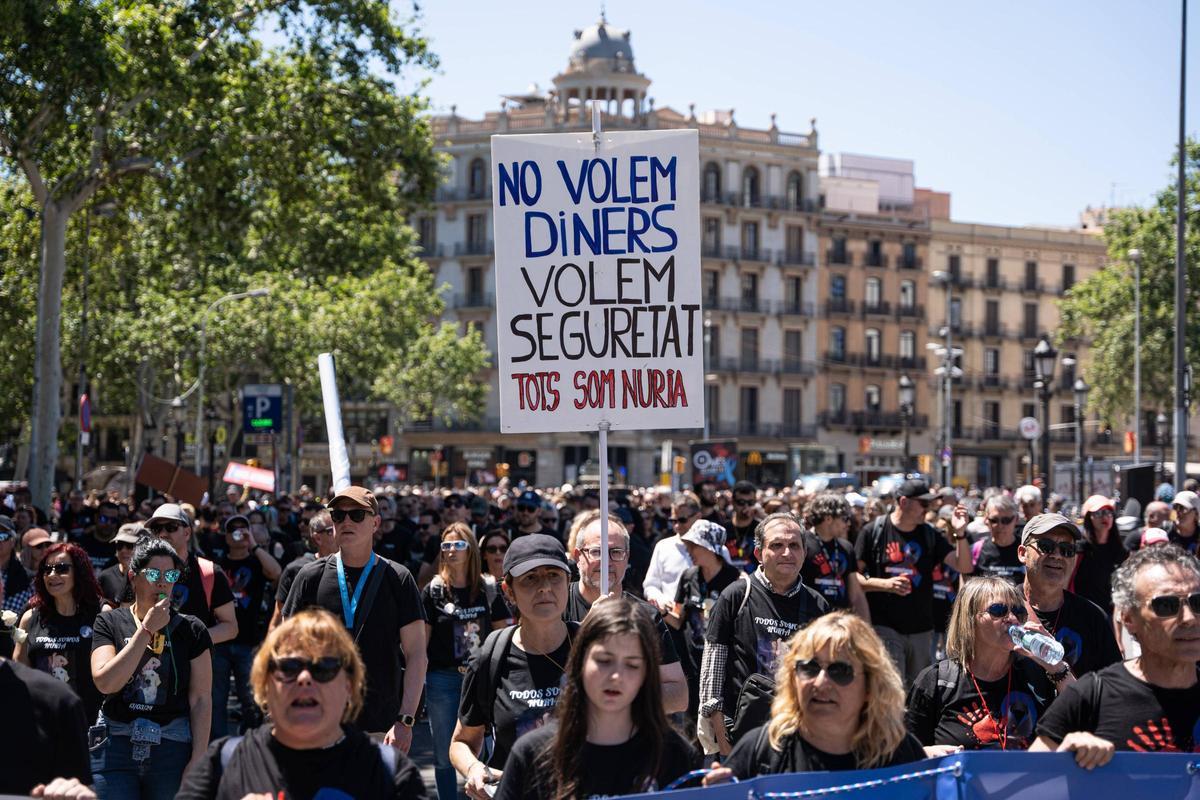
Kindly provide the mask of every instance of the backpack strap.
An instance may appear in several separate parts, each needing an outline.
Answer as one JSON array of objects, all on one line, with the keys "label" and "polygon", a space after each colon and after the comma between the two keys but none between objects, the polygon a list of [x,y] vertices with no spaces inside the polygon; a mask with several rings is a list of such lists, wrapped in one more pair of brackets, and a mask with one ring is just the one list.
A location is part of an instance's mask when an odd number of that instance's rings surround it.
[{"label": "backpack strap", "polygon": [[494,577],[490,575],[484,575],[482,578],[486,601],[489,611],[495,602],[498,592],[498,588],[497,583]]},{"label": "backpack strap", "polygon": [[746,585],[743,597],[738,607],[737,613],[739,616],[747,603],[751,593],[752,587],[752,577],[750,574],[743,571],[739,576],[739,580],[744,581]]},{"label": "backpack strap", "polygon": [[496,688],[494,684],[501,665],[517,629],[517,625],[511,625],[489,633],[476,656],[478,666],[476,680],[476,691],[477,701],[481,708],[490,708],[494,702]]},{"label": "backpack strap", "polygon": [[355,615],[354,630],[352,634],[356,642],[364,627],[375,597],[378,592],[380,585],[384,582],[383,571],[391,568],[394,562],[382,556],[376,556],[378,562],[367,577],[367,584],[364,589],[364,593],[361,599],[359,608]]},{"label": "backpack strap", "polygon": [[243,740],[244,736],[240,735],[228,737],[222,745],[220,752],[220,765],[222,773],[226,770],[237,747]]},{"label": "backpack strap", "polygon": [[215,582],[215,576],[216,568],[214,562],[208,559],[197,556],[197,561],[199,569],[206,602],[206,606],[211,613],[212,607],[212,599]]},{"label": "backpack strap", "polygon": [[440,607],[445,605],[445,598],[446,586],[440,574],[435,574],[432,578],[429,585],[431,594],[436,606]]},{"label": "backpack strap", "polygon": [[939,715],[945,706],[948,698],[957,685],[959,678],[959,664],[951,658],[944,658],[936,664],[935,699],[937,703]]}]

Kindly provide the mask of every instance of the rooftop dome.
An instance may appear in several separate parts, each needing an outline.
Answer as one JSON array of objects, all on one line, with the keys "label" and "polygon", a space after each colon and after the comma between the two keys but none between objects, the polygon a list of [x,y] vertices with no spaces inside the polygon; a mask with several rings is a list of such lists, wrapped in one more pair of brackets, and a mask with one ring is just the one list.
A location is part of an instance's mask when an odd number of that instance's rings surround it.
[{"label": "rooftop dome", "polygon": [[614,66],[624,66],[621,71],[632,70],[633,62],[633,55],[630,43],[630,32],[618,29],[608,24],[606,17],[602,16],[595,24],[581,31],[575,30],[575,40],[572,45],[570,60],[572,66],[581,67],[594,60],[607,60],[615,62]]}]

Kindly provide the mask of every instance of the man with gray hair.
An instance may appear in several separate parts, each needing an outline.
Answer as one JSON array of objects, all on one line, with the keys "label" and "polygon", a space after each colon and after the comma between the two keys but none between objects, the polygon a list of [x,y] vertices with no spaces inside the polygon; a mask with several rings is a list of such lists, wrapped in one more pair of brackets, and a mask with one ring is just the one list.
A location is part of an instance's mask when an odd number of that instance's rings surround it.
[{"label": "man with gray hair", "polygon": [[1017,519],[1017,504],[1005,494],[994,494],[987,499],[984,508],[984,520],[988,528],[989,535],[973,544],[971,549],[975,575],[988,575],[1002,578],[1016,585],[1022,585],[1025,575],[1025,567],[1018,555],[1018,540],[1015,534]]},{"label": "man with gray hair", "polygon": [[1041,489],[1036,486],[1027,484],[1020,487],[1014,492],[1014,500],[1019,505],[1023,520],[1029,520],[1043,512],[1043,497]]},{"label": "man with gray hair", "polygon": [[1141,647],[1141,655],[1090,674],[1067,687],[1041,719],[1031,751],[1073,751],[1079,765],[1089,768],[1107,763],[1115,750],[1147,752],[1192,752],[1197,745],[1196,727],[1200,716],[1200,685],[1196,664],[1200,659],[1200,560],[1173,544],[1144,548],[1128,558],[1112,575],[1114,612]]}]

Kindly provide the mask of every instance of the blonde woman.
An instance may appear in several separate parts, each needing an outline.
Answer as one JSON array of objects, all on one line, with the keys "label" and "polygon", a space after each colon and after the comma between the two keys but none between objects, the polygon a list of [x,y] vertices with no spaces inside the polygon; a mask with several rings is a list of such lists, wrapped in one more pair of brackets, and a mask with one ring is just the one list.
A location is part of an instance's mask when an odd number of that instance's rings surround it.
[{"label": "blonde woman", "polygon": [[904,693],[900,678],[883,644],[871,626],[853,613],[839,611],[818,618],[792,638],[777,668],[776,683],[778,691],[772,704],[771,722],[746,734],[735,746],[722,767],[715,763],[704,785],[770,774],[811,771],[839,771],[887,767],[919,760],[926,757],[919,742],[904,729]]}]

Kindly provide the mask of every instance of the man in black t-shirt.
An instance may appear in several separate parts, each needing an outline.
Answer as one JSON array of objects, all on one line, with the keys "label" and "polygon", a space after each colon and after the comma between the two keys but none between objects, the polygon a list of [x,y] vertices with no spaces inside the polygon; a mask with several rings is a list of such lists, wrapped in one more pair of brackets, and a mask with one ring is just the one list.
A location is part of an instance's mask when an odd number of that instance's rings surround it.
[{"label": "man in black t-shirt", "polygon": [[357,723],[362,730],[383,735],[383,740],[408,753],[427,667],[426,637],[422,598],[412,575],[405,567],[373,553],[373,536],[381,523],[378,503],[373,493],[361,486],[350,486],[339,492],[327,503],[337,534],[338,553],[304,566],[296,577],[282,611],[285,619],[302,609],[314,606],[324,608],[342,619],[355,640],[364,661],[367,676],[366,701]]},{"label": "man in black t-shirt", "polygon": [[1115,612],[1142,648],[1140,657],[1114,664],[1068,686],[1041,719],[1032,751],[1073,751],[1080,766],[1094,767],[1108,762],[1115,750],[1192,753],[1199,745],[1196,726],[1200,718],[1200,683],[1196,669],[1200,656],[1200,560],[1175,545],[1165,544],[1142,549],[1128,558],[1113,574],[1113,596]]},{"label": "man in black t-shirt", "polygon": [[[592,606],[600,597],[601,561],[599,512],[585,512],[572,556],[579,568],[580,580],[570,585],[564,620],[581,623]],[[683,712],[687,706],[687,682],[672,638],[657,608],[627,592],[623,592],[625,598],[636,604],[652,617],[660,643],[660,670],[663,706],[666,713]],[[618,517],[609,515],[609,596],[614,596],[622,585],[629,558],[629,533]]]},{"label": "man in black t-shirt", "polygon": [[1018,543],[1015,533],[1018,512],[1016,504],[1009,496],[997,494],[990,497],[985,504],[985,519],[990,535],[974,543],[971,548],[975,575],[988,575],[1002,578],[1016,585],[1021,585],[1024,578],[1025,567],[1018,555]]},{"label": "man in black t-shirt", "polygon": [[1066,590],[1078,560],[1076,547],[1080,538],[1079,528],[1067,518],[1056,514],[1041,514],[1028,521],[1024,527],[1018,553],[1026,569],[1023,587],[1028,603],[1042,624],[1064,647],[1064,657],[1077,678],[1120,661],[1121,657],[1108,615],[1092,602]]},{"label": "man in black t-shirt", "polygon": [[896,491],[897,505],[890,514],[878,518],[863,529],[856,543],[856,555],[864,589],[867,593],[872,622],[887,648],[907,686],[931,662],[933,638],[933,571],[938,564],[945,563],[964,574],[971,574],[973,567],[966,532],[969,519],[965,506],[957,505],[952,517],[953,547],[931,526],[924,522],[925,512],[935,496],[923,480],[908,479]]},{"label": "man in black t-shirt", "polygon": [[806,511],[806,521],[811,532],[805,534],[806,558],[801,573],[804,582],[823,595],[834,609],[849,609],[867,621],[871,619],[867,599],[861,587],[854,548],[846,538],[850,521],[850,507],[843,494],[823,492],[811,500]]},{"label": "man in black t-shirt", "polygon": [[543,534],[558,537],[557,530],[544,527],[539,515],[542,501],[540,496],[532,490],[527,490],[516,499],[513,519],[504,526],[512,539],[531,534]]},{"label": "man in black t-shirt", "polygon": [[191,551],[192,533],[192,520],[178,504],[163,503],[145,524],[151,534],[168,541],[187,565],[183,580],[175,584],[173,592],[173,604],[179,612],[196,617],[208,628],[213,645],[234,639],[239,632],[231,588],[223,571],[214,562],[201,558]]},{"label": "man in black t-shirt", "polygon": [[755,557],[761,565],[753,574],[728,586],[716,601],[709,619],[700,675],[700,714],[701,740],[707,752],[718,751],[725,756],[732,750],[726,729],[732,723],[740,690],[752,674],[773,675],[776,661],[788,638],[815,618],[831,611],[828,601],[801,581],[800,572],[805,559],[802,526],[792,514],[785,512],[768,515],[756,529]]},{"label": "man in black t-shirt", "polygon": [[728,523],[724,526],[726,530],[726,545],[734,565],[749,572],[753,571],[758,565],[753,556],[754,542],[754,531],[761,517],[757,502],[757,489],[754,484],[748,481],[738,481],[734,486],[732,492],[733,513]]},{"label": "man in black t-shirt", "polygon": [[139,523],[127,523],[122,525],[113,541],[117,561],[98,575],[98,579],[104,598],[115,606],[124,602],[128,585],[128,570],[134,549],[140,536],[149,535],[148,531]]},{"label": "man in black t-shirt", "polygon": [[306,552],[288,564],[283,570],[277,584],[274,611],[268,630],[272,630],[282,622],[282,609],[295,579],[303,567],[318,559],[330,556],[337,552],[334,527],[328,510],[322,509],[301,526]]}]

